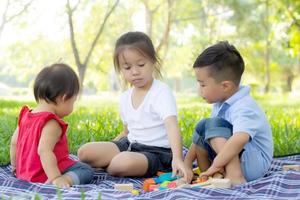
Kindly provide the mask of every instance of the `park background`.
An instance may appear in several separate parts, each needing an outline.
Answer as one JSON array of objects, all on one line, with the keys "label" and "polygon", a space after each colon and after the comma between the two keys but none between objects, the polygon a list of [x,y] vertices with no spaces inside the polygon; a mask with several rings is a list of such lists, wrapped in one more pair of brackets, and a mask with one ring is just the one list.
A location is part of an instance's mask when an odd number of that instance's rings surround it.
[{"label": "park background", "polygon": [[163,69],[163,80],[172,88],[177,100],[180,124],[184,145],[189,146],[194,125],[202,118],[208,116],[211,109],[197,94],[197,86],[192,67],[193,62],[203,49],[218,41],[227,40],[238,48],[245,60],[246,68],[241,84],[250,85],[252,94],[265,111],[272,127],[276,156],[300,152],[300,0],[294,0],[103,0],[0,0],[0,144],[0,164],[9,163],[9,146],[10,138],[16,126],[19,109],[25,104],[35,107],[32,89],[34,78],[42,68],[55,62],[64,62],[70,64],[79,75],[82,86],[82,94],[73,113],[64,119],[69,123],[69,142],[71,153],[75,154],[79,146],[89,141],[110,140],[120,132],[122,127],[118,113],[118,98],[122,90],[113,69],[112,53],[116,39],[122,34],[128,31],[143,31],[150,36],[162,61]]}]

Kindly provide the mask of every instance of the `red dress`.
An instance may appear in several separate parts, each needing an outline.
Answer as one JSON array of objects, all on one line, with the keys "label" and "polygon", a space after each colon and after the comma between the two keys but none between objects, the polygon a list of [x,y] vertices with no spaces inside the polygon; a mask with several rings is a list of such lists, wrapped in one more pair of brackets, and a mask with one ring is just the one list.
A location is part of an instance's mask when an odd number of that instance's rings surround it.
[{"label": "red dress", "polygon": [[68,125],[57,116],[55,114],[48,112],[44,112],[32,113],[28,107],[24,106],[20,112],[18,124],[19,128],[16,151],[16,174],[17,178],[28,181],[33,182],[38,182],[42,183],[46,182],[48,178],[42,166],[40,158],[38,154],[38,146],[40,139],[42,130],[44,126],[48,121],[53,119],[58,122],[62,129],[62,134],[60,140],[56,144],[53,151],[56,157],[59,170],[62,172],[67,168],[76,163],[77,162],[69,158],[69,153],[67,141],[66,132]]}]

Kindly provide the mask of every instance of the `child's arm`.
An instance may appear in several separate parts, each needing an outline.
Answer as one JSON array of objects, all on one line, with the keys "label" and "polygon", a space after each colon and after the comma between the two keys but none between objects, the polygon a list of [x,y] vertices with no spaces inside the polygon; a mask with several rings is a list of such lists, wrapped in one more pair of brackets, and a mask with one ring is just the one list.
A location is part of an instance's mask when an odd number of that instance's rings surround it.
[{"label": "child's arm", "polygon": [[232,135],[227,141],[224,146],[215,158],[210,168],[205,172],[200,175],[210,176],[219,171],[229,162],[236,156],[240,153],[245,145],[249,140],[250,137],[249,134],[243,132],[239,132]]},{"label": "child's arm", "polygon": [[16,168],[16,148],[18,136],[18,127],[17,127],[14,132],[11,139],[10,148],[10,160],[12,168],[12,172],[15,176]]},{"label": "child's arm", "polygon": [[193,167],[193,162],[197,157],[196,152],[195,145],[191,145],[186,155],[184,162],[188,168],[189,167],[191,170]]},{"label": "child's arm", "polygon": [[127,127],[128,126],[124,125],[124,129],[118,136],[114,138],[114,140],[118,140],[123,137],[127,136],[129,132]]},{"label": "child's arm", "polygon": [[164,123],[165,123],[166,130],[172,151],[173,158],[172,163],[173,175],[177,175],[178,173],[182,174],[184,178],[188,183],[191,182],[193,174],[191,170],[186,167],[182,159],[183,159],[182,152],[182,141],[176,116],[170,116],[165,119]]},{"label": "child's arm", "polygon": [[[62,130],[58,123],[54,120],[49,120],[43,128],[40,139],[38,149],[38,153],[40,157],[43,168],[48,178],[48,182],[52,183],[53,181],[61,176],[61,173],[59,169],[57,164],[57,160],[53,150],[56,144],[59,140],[61,136],[62,132]],[[67,183],[62,183],[61,186],[65,185],[66,187],[71,186]]]}]

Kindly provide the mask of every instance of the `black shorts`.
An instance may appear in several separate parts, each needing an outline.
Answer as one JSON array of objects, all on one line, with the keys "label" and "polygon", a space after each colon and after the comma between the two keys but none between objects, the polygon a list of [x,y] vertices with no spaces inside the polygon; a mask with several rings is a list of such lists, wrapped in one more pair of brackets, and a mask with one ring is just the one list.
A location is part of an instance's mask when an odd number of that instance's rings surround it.
[{"label": "black shorts", "polygon": [[115,141],[111,141],[117,145],[120,151],[126,151],[137,152],[142,154],[145,155],[148,161],[148,168],[146,174],[143,176],[147,177],[151,177],[156,175],[157,171],[168,172],[172,171],[171,162],[172,164],[172,152],[170,148],[166,148],[154,146],[150,146],[139,143],[131,143],[130,145],[130,141],[126,138],[128,137],[124,137],[119,140]]}]

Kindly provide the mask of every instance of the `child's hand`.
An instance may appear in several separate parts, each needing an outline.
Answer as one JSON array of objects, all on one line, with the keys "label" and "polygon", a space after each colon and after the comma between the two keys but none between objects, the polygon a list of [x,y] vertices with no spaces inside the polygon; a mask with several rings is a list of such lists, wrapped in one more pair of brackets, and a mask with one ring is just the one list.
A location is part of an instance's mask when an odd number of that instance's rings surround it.
[{"label": "child's hand", "polygon": [[188,183],[190,183],[192,179],[193,175],[193,174],[192,170],[187,167],[181,159],[179,159],[173,158],[172,163],[172,175],[175,176],[183,176],[183,179]]},{"label": "child's hand", "polygon": [[15,176],[16,176],[16,167],[14,166],[12,166],[12,175]]},{"label": "child's hand", "polygon": [[60,188],[69,188],[71,185],[67,178],[66,177],[62,175],[63,176],[60,176],[56,178],[52,181],[52,184]]},{"label": "child's hand", "polygon": [[216,167],[213,165],[211,165],[206,171],[200,174],[200,176],[208,176],[206,177],[213,176],[216,172],[220,172],[224,169],[221,167]]}]

